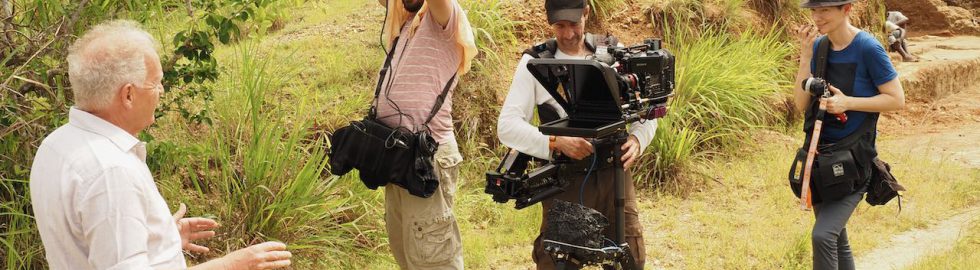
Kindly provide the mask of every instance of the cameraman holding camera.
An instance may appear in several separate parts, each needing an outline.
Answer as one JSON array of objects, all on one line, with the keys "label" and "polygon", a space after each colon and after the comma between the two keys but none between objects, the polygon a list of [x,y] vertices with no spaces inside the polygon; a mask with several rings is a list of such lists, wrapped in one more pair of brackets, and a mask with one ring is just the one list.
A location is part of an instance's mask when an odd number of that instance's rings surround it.
[{"label": "cameraman holding camera", "polygon": [[[817,192],[813,195],[823,197],[821,202],[814,198],[813,207],[816,218],[812,233],[813,269],[854,269],[854,262],[847,236],[846,223],[867,189],[867,183],[871,177],[872,161],[877,155],[875,142],[878,113],[899,110],[905,106],[904,92],[896,71],[883,47],[874,36],[851,25],[849,19],[855,0],[809,0],[802,3],[800,7],[811,9],[814,26],[803,26],[796,30],[801,42],[800,68],[797,74],[794,95],[797,109],[806,111],[804,130],[807,134],[812,133],[821,102],[825,102],[825,109],[828,114],[822,119],[823,125],[819,135],[818,147],[839,147],[842,151],[821,151],[821,156],[839,153],[850,153],[853,157],[851,162],[857,165],[856,176],[842,175],[853,179],[853,187],[849,186],[846,193],[834,194],[818,176],[811,182]],[[803,88],[803,82],[816,73],[820,53],[818,44],[828,38],[830,42],[826,59],[825,80],[830,83],[828,93],[812,93]],[[832,176],[838,176],[838,167],[834,164]],[[845,118],[834,114],[847,114]],[[818,38],[819,34],[826,35]]]},{"label": "cameraman holding camera", "polygon": [[[383,30],[388,58],[377,95],[377,119],[389,127],[405,128],[414,132],[428,132],[438,144],[432,166],[439,183],[436,191],[427,198],[415,196],[402,186],[391,184],[385,185],[385,218],[391,252],[401,269],[464,269],[460,231],[453,212],[457,180],[462,157],[458,149],[453,128],[452,111],[452,92],[459,78],[468,71],[476,50],[474,39],[466,14],[456,0],[377,0],[388,9]],[[445,98],[440,107],[439,98]]]},{"label": "cameraman holding camera", "polygon": [[[545,6],[548,21],[555,37],[526,50],[518,64],[507,96],[499,115],[497,132],[501,143],[520,152],[542,159],[549,160],[561,155],[574,159],[574,163],[563,167],[559,175],[570,181],[569,190],[542,202],[545,215],[556,199],[583,204],[600,212],[607,217],[615,216],[614,196],[615,192],[613,182],[615,171],[612,165],[613,147],[620,147],[624,154],[619,157],[627,169],[633,165],[654,136],[657,127],[655,119],[631,125],[631,135],[623,145],[604,144],[594,145],[588,140],[576,137],[546,136],[530,123],[537,107],[540,123],[545,123],[568,115],[547,91],[533,76],[527,68],[528,61],[535,58],[574,59],[586,59],[604,46],[618,46],[614,37],[591,35],[584,31],[590,8],[586,0],[545,0]],[[628,169],[626,175],[625,235],[638,269],[642,269],[645,253],[634,188]],[[549,255],[543,250],[540,235],[535,241],[532,257],[539,269],[555,269],[554,264]],[[593,172],[588,172],[593,156],[599,161]],[[614,239],[612,226],[603,232],[607,238]],[[547,220],[542,221],[541,232],[545,231]],[[583,186],[587,173],[591,179]]]}]

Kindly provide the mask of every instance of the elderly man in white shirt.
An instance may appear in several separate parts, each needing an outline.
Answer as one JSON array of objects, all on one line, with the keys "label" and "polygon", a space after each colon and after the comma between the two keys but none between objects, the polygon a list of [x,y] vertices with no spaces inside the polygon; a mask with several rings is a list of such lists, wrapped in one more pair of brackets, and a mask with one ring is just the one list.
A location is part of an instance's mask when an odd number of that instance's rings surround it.
[{"label": "elderly man in white shirt", "polygon": [[[76,105],[70,109],[68,123],[58,128],[41,143],[33,164],[30,179],[31,196],[37,226],[45,248],[46,258],[51,269],[188,269],[181,249],[196,252],[208,252],[207,248],[193,244],[194,240],[213,236],[218,223],[206,218],[181,218],[186,208],[182,204],[177,214],[172,216],[145,163],[146,155],[145,143],[138,140],[135,136],[154,122],[154,113],[163,89],[161,82],[163,76],[155,40],[134,22],[121,20],[108,22],[96,26],[76,41],[68,51],[69,76]],[[270,269],[289,266],[291,254],[281,242],[267,242],[233,252],[223,257],[195,266],[190,269]]]}]

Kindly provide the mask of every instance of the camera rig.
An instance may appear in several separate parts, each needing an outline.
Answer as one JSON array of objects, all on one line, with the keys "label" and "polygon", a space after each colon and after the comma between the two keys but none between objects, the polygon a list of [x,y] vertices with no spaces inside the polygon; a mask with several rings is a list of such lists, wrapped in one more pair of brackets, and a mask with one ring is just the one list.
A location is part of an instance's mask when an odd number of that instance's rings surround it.
[{"label": "camera rig", "polygon": [[[604,144],[621,145],[627,141],[626,124],[634,122],[656,119],[666,115],[668,98],[673,95],[675,62],[672,54],[662,48],[659,39],[647,39],[642,44],[625,47],[599,47],[592,59],[575,60],[565,59],[532,59],[526,64],[530,72],[563,109],[568,116],[539,125],[539,130],[547,135],[578,137],[590,139],[594,145]],[[495,171],[488,171],[485,192],[492,195],[494,201],[502,204],[514,199],[518,210],[552,197],[565,191],[570,182],[558,176],[562,167],[574,161],[560,155],[550,162],[540,161],[537,168],[529,170],[529,163],[535,159],[528,155],[510,150]],[[610,266],[612,261],[623,269],[631,269],[635,267],[625,240],[625,183],[625,171],[620,158],[612,158],[603,162],[611,162],[616,171],[614,184],[616,192],[615,243],[610,246],[589,246],[577,245],[561,239],[543,238],[544,247],[562,270],[566,267],[576,268],[581,265],[598,264]],[[623,155],[619,147],[612,147],[614,157]],[[548,227],[554,227],[553,220],[549,220]]]}]

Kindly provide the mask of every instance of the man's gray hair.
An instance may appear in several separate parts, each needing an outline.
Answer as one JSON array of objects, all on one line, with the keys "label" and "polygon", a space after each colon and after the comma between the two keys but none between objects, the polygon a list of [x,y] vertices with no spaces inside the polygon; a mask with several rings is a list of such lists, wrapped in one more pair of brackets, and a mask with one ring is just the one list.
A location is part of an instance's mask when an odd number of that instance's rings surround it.
[{"label": "man's gray hair", "polygon": [[83,35],[70,46],[67,59],[69,79],[74,93],[75,106],[84,110],[101,110],[110,104],[118,89],[128,83],[139,85],[144,81],[147,75],[145,57],[151,53],[155,53],[157,49],[156,40],[137,23],[129,20],[112,20],[97,25]]}]

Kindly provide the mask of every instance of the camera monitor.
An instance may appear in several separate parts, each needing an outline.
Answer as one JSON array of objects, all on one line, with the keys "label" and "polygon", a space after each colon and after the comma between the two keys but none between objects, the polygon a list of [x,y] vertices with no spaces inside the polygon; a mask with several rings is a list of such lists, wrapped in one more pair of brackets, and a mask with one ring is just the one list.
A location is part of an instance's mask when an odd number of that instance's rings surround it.
[{"label": "camera monitor", "polygon": [[616,71],[605,64],[594,60],[587,60],[533,59],[528,62],[527,66],[532,75],[542,84],[567,114],[568,117],[540,125],[538,130],[547,135],[569,136],[589,138],[600,138],[612,134],[617,130],[625,126],[624,111]]}]

